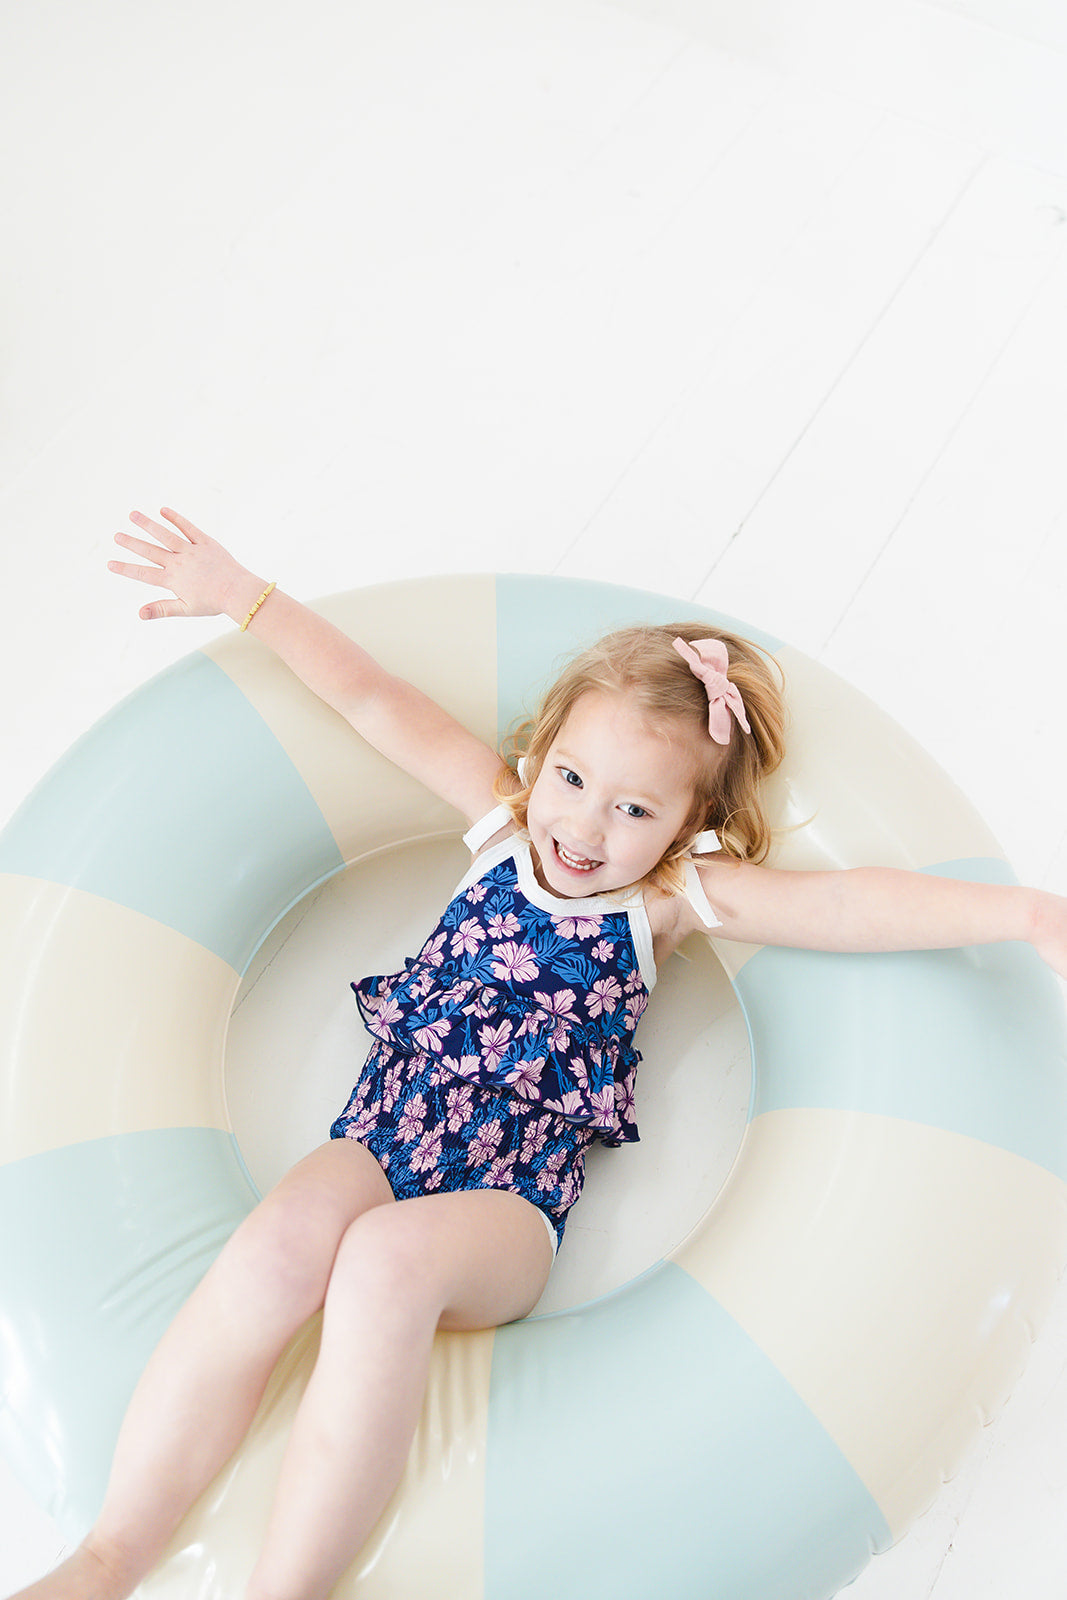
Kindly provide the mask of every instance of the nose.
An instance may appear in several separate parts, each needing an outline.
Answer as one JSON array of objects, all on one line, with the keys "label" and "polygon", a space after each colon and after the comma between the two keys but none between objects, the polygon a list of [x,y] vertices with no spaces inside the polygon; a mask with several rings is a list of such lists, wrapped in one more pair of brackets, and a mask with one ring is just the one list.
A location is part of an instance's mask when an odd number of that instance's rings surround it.
[{"label": "nose", "polygon": [[580,847],[590,856],[596,856],[604,841],[606,829],[606,820],[603,807],[584,789],[576,789],[572,794],[564,821],[571,835],[570,843],[575,847]]}]

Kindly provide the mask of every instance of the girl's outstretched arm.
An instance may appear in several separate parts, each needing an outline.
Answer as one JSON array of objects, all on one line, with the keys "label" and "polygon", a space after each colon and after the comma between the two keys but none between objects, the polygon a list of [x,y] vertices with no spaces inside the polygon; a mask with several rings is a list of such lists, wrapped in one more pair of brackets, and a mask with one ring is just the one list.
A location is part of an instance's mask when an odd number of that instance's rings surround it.
[{"label": "girl's outstretched arm", "polygon": [[722,923],[722,936],[743,942],[835,951],[870,952],[953,947],[1012,940],[1028,940],[1059,975],[1067,978],[1067,898],[1024,887],[989,885],[888,868],[861,868],[838,871],[794,872],[722,860],[698,868],[708,896]]},{"label": "girl's outstretched arm", "polygon": [[[389,672],[344,633],[276,587],[252,617],[247,629],[270,647],[311,690],[348,720],[367,741],[473,821],[492,806],[492,782],[500,767],[500,757],[416,687]],[[169,527],[134,511],[129,519],[155,542],[120,531],[114,541],[140,558],[140,564],[111,561],[108,568],[123,576],[171,591],[172,597],[147,603],[140,608],[141,619],[227,614],[237,624],[243,623],[267,587],[267,581],[242,567],[224,548],[171,508],[160,511]]]}]

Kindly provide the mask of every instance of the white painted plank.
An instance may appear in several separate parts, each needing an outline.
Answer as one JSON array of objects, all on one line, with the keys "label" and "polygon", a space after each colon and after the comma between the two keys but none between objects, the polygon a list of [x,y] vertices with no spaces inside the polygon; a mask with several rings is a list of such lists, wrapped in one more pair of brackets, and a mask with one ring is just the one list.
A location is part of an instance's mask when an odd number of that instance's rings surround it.
[{"label": "white painted plank", "polygon": [[1059,0],[925,0],[929,4],[939,6],[952,14],[966,17],[983,24],[1001,33],[1020,37],[1037,43],[1050,45],[1061,51],[1067,51],[1067,14]]},{"label": "white painted plank", "polygon": [[[1067,825],[1062,738],[1062,645],[1067,585],[1067,273],[1067,250],[1063,249],[885,548],[834,630],[823,658],[863,687],[932,747],[967,793],[982,795],[986,818],[1002,840],[1024,881],[1048,881],[1062,852]],[[938,671],[927,670],[925,640],[939,639]]]},{"label": "white painted plank", "polygon": [[[32,299],[49,313],[30,341],[17,321],[5,364],[11,407],[0,437],[0,478],[8,483],[61,422],[94,403],[95,387],[156,334],[183,324],[192,306],[226,309],[226,289],[242,280],[254,309],[284,290],[287,315],[273,320],[272,337],[299,340],[309,312],[344,303],[331,290],[347,282],[364,317],[383,276],[475,234],[482,213],[524,189],[528,173],[548,175],[592,152],[684,43],[676,35],[596,8],[515,0],[504,10],[480,0],[433,9],[420,0],[359,7],[350,20],[329,7],[253,9],[245,0],[192,0],[179,24],[146,17],[133,26],[122,0],[102,0],[85,26],[56,0],[45,1],[30,20],[22,13],[5,32],[5,95],[0,97],[0,132],[5,148],[25,155],[0,166],[0,214],[18,248],[0,263],[7,307]],[[40,338],[65,352],[61,372],[41,359]],[[272,228],[288,219],[300,229],[279,241]],[[254,243],[262,247],[248,282],[247,260]],[[40,114],[41,105],[62,106],[60,121]]]},{"label": "white painted plank", "polygon": [[779,0],[750,0],[742,7],[730,0],[611,0],[620,10],[685,30],[748,62],[755,61],[796,75],[833,93],[845,88],[859,100],[921,123],[932,131],[969,140],[989,154],[1067,174],[1067,123],[1064,113],[1064,12],[1055,0],[973,0],[942,6],[919,0],[808,0],[787,6]]},{"label": "white painted plank", "polygon": [[[821,401],[802,437],[744,523],[744,535],[730,547],[703,588],[728,595],[736,611],[764,602],[773,619],[801,591],[807,600],[806,647],[818,651],[944,451],[1060,254],[1063,236],[1058,217],[1063,181],[998,163],[987,163],[968,187],[831,392]],[[815,573],[810,558],[813,544],[822,561]]]},{"label": "white painted plank", "polygon": [[[800,138],[805,104],[788,100],[776,107],[773,132],[778,149],[805,146],[807,177],[783,162],[779,180],[740,143],[734,150],[731,180],[740,207],[760,196],[760,218],[780,230],[773,239],[739,223],[740,231],[759,238],[760,256],[731,248],[735,214],[716,203],[702,217],[710,235],[724,222],[720,253],[742,278],[720,297],[714,280],[709,292],[727,305],[720,338],[703,362],[699,384],[673,398],[671,413],[563,564],[563,571],[595,573],[622,537],[638,538],[654,529],[648,561],[660,543],[684,544],[689,591],[736,614],[782,629],[775,593],[786,607],[812,589],[812,616],[824,605],[836,615],[837,594],[824,571],[823,520],[795,519],[797,485],[810,472],[827,506],[841,495],[839,463],[807,467],[804,450],[809,432],[880,323],[974,169],[974,152],[889,118],[858,130],[845,102],[823,103],[824,126],[838,163],[827,183],[828,167],[813,165],[811,140]],[[769,530],[762,508],[787,478],[793,523]],[[844,123],[835,131],[829,119],[831,105],[845,106]],[[794,641],[811,647],[811,636]]]}]

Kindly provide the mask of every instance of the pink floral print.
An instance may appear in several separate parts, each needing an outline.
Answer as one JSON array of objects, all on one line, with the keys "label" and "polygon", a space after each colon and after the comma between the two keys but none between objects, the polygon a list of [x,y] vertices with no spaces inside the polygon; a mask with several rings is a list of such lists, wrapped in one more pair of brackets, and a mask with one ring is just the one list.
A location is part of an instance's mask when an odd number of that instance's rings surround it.
[{"label": "pink floral print", "polygon": [[554,918],[555,925],[561,937],[568,940],[575,939],[580,940],[596,936],[601,931],[602,919],[598,916],[590,917],[572,917]]},{"label": "pink floral print", "polygon": [[483,1061],[490,1071],[497,1066],[505,1053],[512,1030],[512,1023],[506,1020],[495,1027],[487,1025],[479,1029],[479,1037],[483,1050]]},{"label": "pink floral print", "polygon": [[473,1114],[473,1090],[468,1084],[463,1087],[449,1090],[446,1097],[448,1111],[447,1120],[448,1131],[455,1133],[460,1130]]},{"label": "pink floral print", "polygon": [[495,1118],[477,1128],[468,1145],[467,1161],[471,1166],[479,1165],[492,1161],[498,1151],[503,1134],[502,1122]]},{"label": "pink floral print", "polygon": [[406,1105],[397,1125],[398,1137],[405,1143],[419,1138],[423,1132],[426,1113],[426,1103],[422,1093],[414,1095]]},{"label": "pink floral print", "polygon": [[527,1099],[537,1099],[542,1069],[545,1064],[544,1058],[535,1058],[528,1061],[524,1060],[517,1062],[506,1070],[505,1081],[514,1091]]},{"label": "pink floral print", "polygon": [[457,1083],[506,1092],[515,1106],[541,1107],[611,1145],[637,1138],[631,1092],[618,1093],[620,1085],[631,1085],[639,1057],[631,1039],[648,1000],[626,909],[558,915],[528,899],[520,886],[515,859],[507,856],[451,902],[417,958],[395,975],[366,979],[354,988],[370,1032],[399,1051],[422,1054]]},{"label": "pink floral print", "polygon": [[492,967],[494,975],[505,981],[526,982],[537,978],[540,970],[529,945],[524,943],[508,942],[494,947],[494,959]]},{"label": "pink floral print", "polygon": [[485,931],[477,920],[473,918],[468,918],[461,924],[459,929],[453,934],[451,941],[451,948],[453,956],[458,956],[464,953],[473,953],[477,951],[479,945],[486,937]]},{"label": "pink floral print", "polygon": [[622,992],[620,985],[613,977],[605,977],[594,982],[586,1002],[590,1016],[595,1017],[614,1009],[615,1003],[621,998]]},{"label": "pink floral print", "polygon": [[439,1127],[424,1136],[420,1141],[411,1157],[411,1166],[414,1172],[426,1173],[438,1166],[442,1153],[444,1131]]},{"label": "pink floral print", "polygon": [[446,1021],[439,1019],[438,1021],[429,1023],[415,1029],[413,1035],[418,1048],[423,1051],[438,1052],[442,1049],[442,1041],[449,1031],[449,1027]]},{"label": "pink floral print", "polygon": [[[489,1089],[457,1080],[440,1059],[421,1054],[398,1056],[390,1046],[376,1043],[345,1110],[330,1129],[332,1137],[352,1137],[364,1143],[381,1165],[397,1199],[455,1189],[509,1189],[542,1208],[561,1237],[569,1208],[581,1191],[585,1153],[593,1131],[554,1115],[504,1089]],[[386,1108],[385,1084],[389,1081],[391,1110]]]}]

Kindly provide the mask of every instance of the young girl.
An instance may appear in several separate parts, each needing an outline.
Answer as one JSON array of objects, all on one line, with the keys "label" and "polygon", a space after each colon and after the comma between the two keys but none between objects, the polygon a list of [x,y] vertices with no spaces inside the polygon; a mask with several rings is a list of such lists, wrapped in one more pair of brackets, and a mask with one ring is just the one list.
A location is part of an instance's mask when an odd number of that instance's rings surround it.
[{"label": "young girl", "polygon": [[335,628],[250,572],[174,510],[160,522],[132,514],[145,538],[115,535],[139,563],[110,562],[111,570],[172,592],[140,609],[143,619],[225,613],[255,634],[374,746],[453,805],[471,824],[472,867],[421,951],[400,973],[358,983],[356,997],[376,1043],[328,1141],[297,1165],[235,1233],[150,1360],[125,1417],[103,1510],[83,1546],[27,1596],[116,1597],[130,1593],[160,1555],[180,1518],[242,1440],[280,1354],[306,1318],[324,1308],[320,1355],[297,1415],[250,1593],[256,1600],[324,1597],[363,1543],[399,1478],[414,1432],[436,1329],[480,1329],[524,1316],[539,1299],[581,1182],[587,1145],[634,1140],[632,1038],[658,967],[688,933],[705,927],[742,942],[868,952],[1027,938],[1067,976],[1067,899],[883,869],[800,874],[761,867],[770,841],[758,783],[782,759],[782,707],[774,669],[754,645],[693,625],[628,629],[577,657],[545,699],[516,772],[413,686],[393,676]]}]

